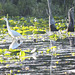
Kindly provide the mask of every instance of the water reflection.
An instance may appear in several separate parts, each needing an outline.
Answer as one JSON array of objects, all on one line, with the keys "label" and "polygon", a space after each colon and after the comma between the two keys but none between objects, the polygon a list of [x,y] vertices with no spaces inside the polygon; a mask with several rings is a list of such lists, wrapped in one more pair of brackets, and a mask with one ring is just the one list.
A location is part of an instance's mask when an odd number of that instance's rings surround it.
[{"label": "water reflection", "polygon": [[20,39],[14,39],[11,44],[10,43],[9,49],[15,49],[23,43],[24,42]]},{"label": "water reflection", "polygon": [[[22,42],[23,47],[19,47],[18,51],[16,48],[16,51],[14,50],[11,51],[9,50],[4,51],[3,53],[0,53],[0,74],[5,74],[16,75],[14,74],[19,75],[33,75],[31,74],[36,75],[73,75],[75,72],[75,47],[70,47],[69,42],[68,40],[59,40],[56,42],[54,42],[50,43],[50,42],[46,36],[46,40],[45,38],[44,41],[40,40],[41,39],[37,40],[36,44],[35,42],[32,42],[32,39],[27,41],[25,39],[23,43]],[[11,45],[9,44],[11,43],[7,43],[6,45],[10,45],[11,46],[9,47],[14,48],[16,44],[16,47],[18,48],[20,41],[18,40],[19,41],[14,40]],[[30,52],[26,52],[29,50],[30,50]],[[5,45],[4,43],[3,46]],[[4,48],[7,46],[3,47]],[[55,45],[52,45],[53,44]],[[55,47],[52,47],[53,46]],[[1,52],[1,49],[0,51]]]}]

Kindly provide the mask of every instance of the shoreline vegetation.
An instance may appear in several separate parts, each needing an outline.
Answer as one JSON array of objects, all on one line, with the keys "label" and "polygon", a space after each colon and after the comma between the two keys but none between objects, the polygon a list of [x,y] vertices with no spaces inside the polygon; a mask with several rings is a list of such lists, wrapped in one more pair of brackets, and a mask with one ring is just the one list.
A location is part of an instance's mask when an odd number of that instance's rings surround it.
[{"label": "shoreline vegetation", "polygon": [[[48,7],[47,0],[0,0],[0,16],[4,15],[2,16],[4,16],[8,14],[10,15],[8,16],[24,16],[22,17],[26,16],[25,17],[31,16],[29,17],[35,17],[33,16],[38,17],[48,17]],[[75,2],[74,0],[61,0],[63,1],[59,0],[54,1],[56,0],[52,0],[51,5],[53,6],[51,6],[53,17],[54,15],[59,17],[63,16],[61,17],[67,17],[68,10],[73,6],[74,6]]]}]

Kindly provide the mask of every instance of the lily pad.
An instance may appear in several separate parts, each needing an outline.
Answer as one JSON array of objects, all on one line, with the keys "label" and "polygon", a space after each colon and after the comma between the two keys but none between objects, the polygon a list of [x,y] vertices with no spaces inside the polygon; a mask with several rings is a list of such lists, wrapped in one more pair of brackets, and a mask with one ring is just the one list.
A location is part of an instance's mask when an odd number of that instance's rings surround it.
[{"label": "lily pad", "polygon": [[43,31],[34,31],[34,34],[45,34],[47,32]]},{"label": "lily pad", "polygon": [[28,31],[23,34],[28,35],[34,34],[30,31]]}]

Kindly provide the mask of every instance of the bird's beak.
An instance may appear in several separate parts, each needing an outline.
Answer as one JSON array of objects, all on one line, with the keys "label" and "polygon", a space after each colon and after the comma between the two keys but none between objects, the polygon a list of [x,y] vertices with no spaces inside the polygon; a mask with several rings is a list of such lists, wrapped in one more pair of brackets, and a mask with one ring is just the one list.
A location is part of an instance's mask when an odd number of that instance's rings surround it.
[{"label": "bird's beak", "polygon": [[0,20],[4,20],[4,18],[1,18]]}]

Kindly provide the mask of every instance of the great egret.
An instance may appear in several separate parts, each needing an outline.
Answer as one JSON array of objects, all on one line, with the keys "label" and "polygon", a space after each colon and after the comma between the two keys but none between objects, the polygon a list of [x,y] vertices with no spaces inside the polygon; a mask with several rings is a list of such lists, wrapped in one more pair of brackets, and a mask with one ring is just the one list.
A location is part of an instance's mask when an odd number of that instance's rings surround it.
[{"label": "great egret", "polygon": [[10,29],[9,24],[7,18],[4,18],[0,19],[1,20],[5,20],[6,22],[7,27],[8,31],[8,32],[11,36],[13,39],[12,43],[10,44],[9,49],[14,49],[21,45],[23,41],[19,38],[19,37],[23,36],[21,34],[15,31]]},{"label": "great egret", "polygon": [[6,22],[7,27],[8,31],[8,32],[11,36],[11,37],[15,38],[23,35],[21,35],[21,34],[15,31],[10,29],[9,24],[7,18],[3,18],[0,20],[5,20]]}]

